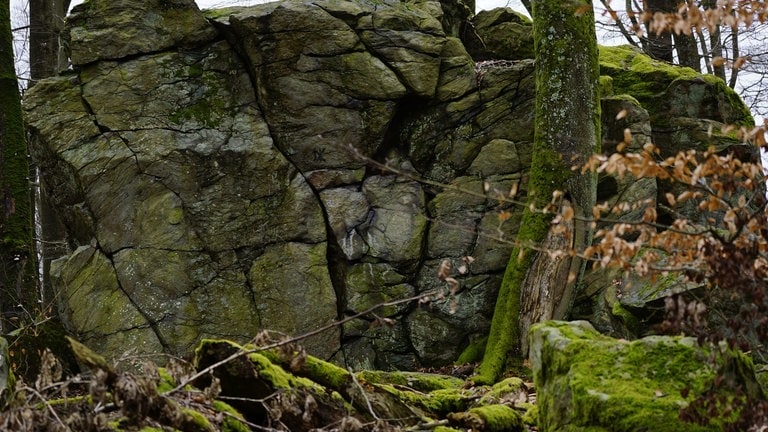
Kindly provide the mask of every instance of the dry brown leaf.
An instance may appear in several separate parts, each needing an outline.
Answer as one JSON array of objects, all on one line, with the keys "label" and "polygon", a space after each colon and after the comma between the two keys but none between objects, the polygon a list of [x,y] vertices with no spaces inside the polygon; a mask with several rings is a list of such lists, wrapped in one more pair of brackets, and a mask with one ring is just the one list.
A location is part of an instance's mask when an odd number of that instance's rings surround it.
[{"label": "dry brown leaf", "polygon": [[676,202],[674,195],[668,192],[665,195],[666,198],[668,202],[671,206],[673,206],[677,203]]},{"label": "dry brown leaf", "polygon": [[443,281],[450,276],[452,266],[450,260],[446,259],[444,259],[438,268],[437,272],[437,276],[439,280]]},{"label": "dry brown leaf", "polygon": [[509,194],[509,198],[513,198],[517,195],[519,186],[519,182],[514,182],[511,187]]}]

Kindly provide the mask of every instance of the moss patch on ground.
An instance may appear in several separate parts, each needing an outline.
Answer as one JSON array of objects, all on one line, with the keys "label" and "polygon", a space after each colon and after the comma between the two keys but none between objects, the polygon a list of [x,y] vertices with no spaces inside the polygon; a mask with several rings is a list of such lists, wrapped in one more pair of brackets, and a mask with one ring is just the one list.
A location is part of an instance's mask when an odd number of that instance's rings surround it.
[{"label": "moss patch on ground", "polygon": [[484,431],[495,432],[523,430],[523,425],[522,416],[512,408],[506,405],[488,405],[473,408],[465,412],[450,414],[449,419],[453,422],[461,425],[472,430],[480,430]]}]

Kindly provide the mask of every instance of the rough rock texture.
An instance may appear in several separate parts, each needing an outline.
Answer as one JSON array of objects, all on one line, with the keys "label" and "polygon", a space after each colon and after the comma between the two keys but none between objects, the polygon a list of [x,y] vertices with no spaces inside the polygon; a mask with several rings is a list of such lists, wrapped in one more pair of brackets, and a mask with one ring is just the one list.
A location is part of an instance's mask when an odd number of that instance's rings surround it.
[{"label": "rough rock texture", "polygon": [[[761,397],[761,390],[756,386],[752,363],[744,354],[734,353],[721,357],[715,365],[710,362],[711,350],[699,347],[694,338],[651,336],[631,342],[614,339],[601,335],[586,321],[566,322],[551,321],[533,326],[531,332],[531,361],[536,389],[539,419],[538,424],[541,431],[662,431],[723,431],[722,419],[714,419],[706,426],[682,422],[679,418],[680,408],[685,406],[696,396],[710,387],[719,367],[727,364],[735,383],[744,385],[745,398]],[[685,387],[691,391],[686,399],[680,395]],[[735,396],[724,390],[724,396]]]},{"label": "rough rock texture", "polygon": [[[431,307],[401,304],[377,310],[378,317],[395,319],[394,327],[371,326],[371,315],[305,341],[310,353],[354,367],[405,368],[446,363],[487,334],[500,279],[511,249],[510,242],[519,226],[520,208],[498,200],[515,186],[524,198],[533,136],[533,60],[524,58],[526,42],[512,54],[489,40],[485,47],[508,62],[475,64],[460,36],[469,12],[458,2],[283,1],[250,7],[200,12],[192,1],[91,0],[76,7],[68,23],[73,70],[40,83],[28,92],[25,103],[35,157],[42,169],[43,189],[66,229],[68,251],[54,262],[51,273],[63,320],[80,339],[108,355],[157,352],[187,353],[201,337],[225,337],[245,342],[262,328],[298,335],[382,302],[445,287],[435,275],[444,258],[458,268],[467,254],[475,259],[465,274],[454,273],[461,285],[455,296],[432,302]],[[673,68],[651,80],[644,74],[646,58],[626,48],[606,49],[602,72],[612,75],[615,95],[603,100],[605,139],[620,140],[624,126],[638,131],[637,140],[653,138],[663,149],[702,144],[708,124],[752,121],[733,92],[716,81]],[[617,298],[613,279],[599,278],[580,302],[581,314],[601,319],[601,330],[632,333],[614,311]],[[477,28],[502,29],[508,20],[525,41],[527,23],[505,9]],[[627,189],[639,196],[655,197],[654,185],[619,184],[603,178],[606,198]],[[448,184],[447,189],[371,167],[366,157],[410,175]],[[616,122],[615,113],[628,106],[631,114]]]}]

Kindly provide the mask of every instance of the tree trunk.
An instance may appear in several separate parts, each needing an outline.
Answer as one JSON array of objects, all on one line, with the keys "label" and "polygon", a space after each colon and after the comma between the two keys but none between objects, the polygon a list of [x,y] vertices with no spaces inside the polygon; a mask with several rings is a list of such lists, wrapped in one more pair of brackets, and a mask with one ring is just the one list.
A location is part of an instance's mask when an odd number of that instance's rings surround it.
[{"label": "tree trunk", "polygon": [[[731,50],[733,61],[735,62],[740,56],[739,39],[737,33],[739,29],[733,28],[731,30],[732,34],[731,41],[732,41]],[[731,74],[728,82],[728,86],[733,89],[736,85],[737,79],[739,72],[739,68],[733,67],[731,69]]]},{"label": "tree trunk", "polygon": [[60,34],[63,29],[64,19],[70,4],[70,0],[30,0],[29,4],[30,18],[30,63],[31,85],[41,79],[53,76],[68,66],[67,58],[60,44]]},{"label": "tree trunk", "polygon": [[685,66],[692,68],[697,72],[701,72],[700,58],[697,44],[695,36],[692,34],[686,34],[683,33],[679,34],[674,34],[673,38],[678,57],[678,65]]},{"label": "tree trunk", "polygon": [[[520,328],[517,323],[552,318],[563,318],[569,312],[584,265],[581,260],[564,255],[536,253],[532,246],[582,249],[591,242],[590,225],[575,219],[570,233],[553,230],[551,225],[552,215],[540,212],[550,203],[555,190],[564,190],[566,199],[561,205],[570,206],[577,216],[590,215],[595,202],[596,178],[594,174],[571,170],[572,165],[579,165],[600,148],[600,122],[598,81],[599,77],[598,54],[591,0],[532,0],[536,62],[536,114],[533,153],[529,184],[529,204],[524,211],[518,238],[519,246],[514,249],[506,270],[495,308],[491,330],[483,361],[474,380],[480,383],[492,382],[502,375],[507,358],[526,354],[520,338],[526,336],[527,326]],[[521,314],[521,302],[538,296],[542,301],[530,303]],[[553,288],[553,292],[543,293],[545,285]]]},{"label": "tree trunk", "polygon": [[[710,49],[709,54],[709,62],[717,58],[722,58],[723,56],[722,34],[720,28],[720,21],[714,22],[712,27],[710,27],[709,36]],[[712,65],[713,74],[726,82],[725,69],[725,65],[721,63]],[[714,9],[718,6],[716,0],[702,0],[701,5],[705,10]]]},{"label": "tree trunk", "polygon": [[[672,37],[672,33],[667,29],[654,29],[653,24],[653,19],[649,19],[645,21],[647,37],[647,54],[653,58],[671,63],[674,61]],[[676,0],[645,0],[643,3],[646,11],[652,15],[656,13],[671,13],[675,12]]]},{"label": "tree trunk", "polygon": [[[30,26],[30,87],[42,79],[56,75],[68,67],[68,59],[62,46],[60,37],[64,26],[64,20],[70,4],[70,0],[30,0],[29,4]],[[40,230],[39,234],[43,241],[37,245],[42,259],[42,277],[43,289],[40,293],[40,303],[44,308],[48,308],[53,300],[54,294],[47,277],[52,259],[58,258],[66,253],[66,233],[63,225],[50,203],[49,193],[44,184],[39,184],[36,193],[35,205],[40,225]]]},{"label": "tree trunk", "polygon": [[[722,34],[718,25],[710,34],[710,47],[711,59],[723,58]],[[725,71],[725,67],[723,63],[717,64],[713,64],[713,74],[718,77],[725,81],[726,81]]]},{"label": "tree trunk", "polygon": [[13,323],[24,310],[18,305],[27,305],[31,294],[33,305],[36,295],[35,259],[33,245],[32,217],[28,157],[17,78],[15,73],[10,20],[10,7],[9,0],[0,0],[0,309],[3,313],[3,318],[0,322],[4,334],[15,327]]}]

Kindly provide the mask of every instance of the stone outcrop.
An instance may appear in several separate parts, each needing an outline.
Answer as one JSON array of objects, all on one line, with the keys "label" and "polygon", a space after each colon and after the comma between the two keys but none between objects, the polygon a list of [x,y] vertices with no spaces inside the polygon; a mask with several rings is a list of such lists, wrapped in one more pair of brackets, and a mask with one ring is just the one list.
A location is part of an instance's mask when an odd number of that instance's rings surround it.
[{"label": "stone outcrop", "polygon": [[[246,342],[262,328],[298,335],[382,303],[436,289],[446,294],[426,306],[399,304],[377,310],[378,317],[394,319],[390,328],[369,315],[307,339],[309,352],[356,368],[408,368],[449,363],[487,334],[497,292],[521,213],[520,207],[499,199],[515,187],[523,198],[531,153],[534,87],[528,21],[506,9],[476,16],[474,38],[509,30],[523,41],[510,51],[490,39],[480,45],[465,38],[469,11],[456,2],[289,1],[201,12],[191,0],[160,1],[91,0],[76,7],[67,23],[72,70],[37,84],[24,98],[35,157],[41,168],[44,192],[66,229],[67,251],[52,264],[51,276],[64,323],[86,343],[111,356],[126,351],[188,353],[202,337],[224,337]],[[651,138],[664,149],[703,144],[710,125],[751,122],[749,114],[732,91],[720,83],[670,66],[649,80],[648,59],[626,47],[604,50],[605,96],[603,103],[605,142],[620,142],[625,126],[634,130],[638,147]],[[576,308],[604,331],[632,333],[614,306],[630,296],[617,297],[614,278],[596,276]],[[600,180],[604,200],[622,193],[654,199],[655,183]],[[443,259],[460,268],[466,255],[475,258],[465,273],[454,272],[461,286],[453,296],[436,276]],[[614,118],[622,108],[630,112],[622,121]],[[736,143],[725,135],[716,138],[725,145]],[[386,165],[396,171],[376,167],[371,161]]]}]

